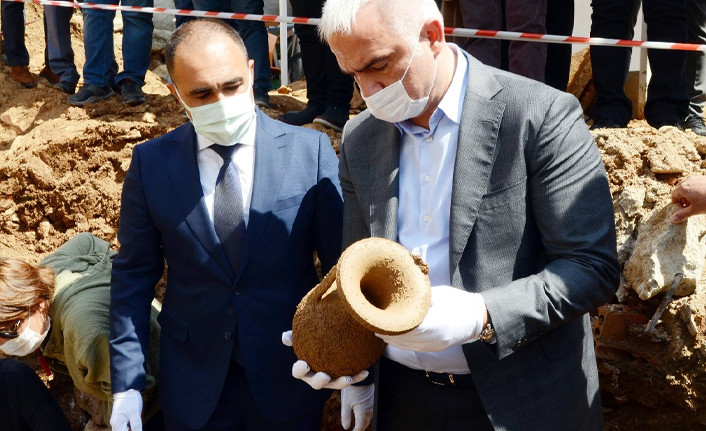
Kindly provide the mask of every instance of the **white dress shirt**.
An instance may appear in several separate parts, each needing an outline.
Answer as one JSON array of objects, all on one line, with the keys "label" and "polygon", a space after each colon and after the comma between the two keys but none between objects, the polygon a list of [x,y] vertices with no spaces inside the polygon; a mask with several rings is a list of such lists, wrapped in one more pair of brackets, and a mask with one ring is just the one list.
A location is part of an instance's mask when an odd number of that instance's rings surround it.
[{"label": "white dress shirt", "polygon": [[[257,117],[252,122],[247,132],[239,142],[239,146],[234,153],[233,160],[238,170],[243,200],[243,215],[246,227],[248,223],[250,203],[253,186],[255,151],[255,139],[257,124]],[[214,201],[215,187],[218,174],[223,164],[223,160],[213,149],[209,148],[214,142],[197,133],[197,160],[201,185],[209,217],[213,224]]]},{"label": "white dress shirt", "polygon": [[[468,61],[455,44],[449,44],[456,57],[456,68],[449,88],[431,117],[428,130],[407,120],[396,124],[402,134],[400,161],[398,227],[398,242],[415,254],[420,256],[429,266],[429,277],[432,286],[451,285],[449,247],[450,211],[453,176],[461,114],[467,85]],[[388,345],[385,351],[385,356],[412,369],[459,374],[470,373],[462,348],[458,346],[437,352],[418,352],[399,349]]]}]

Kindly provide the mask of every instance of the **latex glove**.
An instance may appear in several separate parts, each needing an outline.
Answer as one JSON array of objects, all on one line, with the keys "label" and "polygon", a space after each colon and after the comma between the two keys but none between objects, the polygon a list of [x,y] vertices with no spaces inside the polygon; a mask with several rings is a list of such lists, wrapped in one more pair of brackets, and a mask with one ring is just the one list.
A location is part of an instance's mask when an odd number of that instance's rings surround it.
[{"label": "latex glove", "polygon": [[[305,382],[315,389],[329,389],[340,390],[365,379],[369,375],[367,370],[362,371],[354,376],[343,376],[333,379],[326,373],[322,372],[316,372],[312,371],[307,363],[302,360],[298,360],[293,364],[292,371],[292,376]],[[292,347],[292,330],[282,333],[282,343],[287,346]]]},{"label": "latex glove", "polygon": [[484,319],[487,312],[484,301],[481,295],[477,293],[468,292],[445,285],[432,286],[430,309],[421,324],[409,332],[399,335],[389,335],[375,334],[389,345],[405,350],[424,352],[440,351],[478,339],[483,328]]},{"label": "latex glove", "polygon": [[132,389],[126,391],[113,394],[113,407],[110,422],[112,431],[142,431],[141,413],[142,409],[142,397],[139,391]]},{"label": "latex glove", "polygon": [[348,429],[351,424],[351,411],[355,419],[355,426],[352,431],[362,431],[370,424],[373,415],[374,399],[374,384],[363,386],[350,386],[341,390],[341,421],[343,428]]},{"label": "latex glove", "polygon": [[671,195],[671,202],[679,204],[682,207],[672,215],[671,221],[674,223],[681,223],[689,217],[693,215],[706,213],[706,176],[694,176],[688,178],[677,184]]}]

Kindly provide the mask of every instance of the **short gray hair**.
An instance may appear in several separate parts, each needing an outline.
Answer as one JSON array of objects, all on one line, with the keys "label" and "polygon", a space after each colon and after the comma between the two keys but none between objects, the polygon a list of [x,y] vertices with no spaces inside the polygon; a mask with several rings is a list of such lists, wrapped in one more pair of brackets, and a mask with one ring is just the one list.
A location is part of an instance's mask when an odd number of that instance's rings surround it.
[{"label": "short gray hair", "polygon": [[412,42],[418,39],[420,28],[425,21],[431,18],[437,19],[443,24],[443,18],[434,0],[327,0],[323,6],[321,22],[318,29],[320,37],[327,43],[334,34],[350,35],[356,24],[356,17],[364,7],[375,7],[378,13],[384,17],[384,21],[391,25],[392,29],[380,29],[380,31],[391,30],[402,37]]}]

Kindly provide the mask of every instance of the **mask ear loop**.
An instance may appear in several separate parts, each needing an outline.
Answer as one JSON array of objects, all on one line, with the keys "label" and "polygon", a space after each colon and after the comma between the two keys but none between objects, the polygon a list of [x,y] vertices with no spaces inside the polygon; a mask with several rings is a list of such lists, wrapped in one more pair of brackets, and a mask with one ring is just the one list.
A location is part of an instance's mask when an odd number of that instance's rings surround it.
[{"label": "mask ear loop", "polygon": [[[404,72],[402,77],[400,78],[399,82],[402,82],[406,76],[407,73],[416,54],[418,46],[418,42],[417,41],[417,45],[415,45],[409,62]],[[424,22],[420,27],[418,32],[416,33],[420,34],[423,27],[424,27]]]}]

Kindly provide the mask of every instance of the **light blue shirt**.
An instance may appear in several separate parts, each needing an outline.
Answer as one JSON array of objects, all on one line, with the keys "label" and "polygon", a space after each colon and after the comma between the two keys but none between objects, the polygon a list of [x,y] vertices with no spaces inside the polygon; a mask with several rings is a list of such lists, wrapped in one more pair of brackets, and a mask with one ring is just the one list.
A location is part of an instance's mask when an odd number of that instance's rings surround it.
[{"label": "light blue shirt", "polygon": [[[410,119],[396,124],[402,134],[402,143],[400,157],[399,203],[398,218],[398,242],[415,254],[419,255],[429,266],[429,277],[432,286],[451,285],[449,247],[450,210],[453,175],[461,116],[468,78],[468,61],[455,44],[448,44],[456,56],[456,67],[450,86],[429,121],[429,129],[415,125]],[[413,369],[460,374],[465,374],[470,372],[460,345],[438,352],[418,352],[403,350],[388,345],[385,352],[387,357]]]}]

